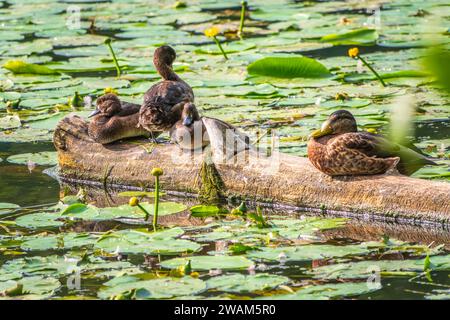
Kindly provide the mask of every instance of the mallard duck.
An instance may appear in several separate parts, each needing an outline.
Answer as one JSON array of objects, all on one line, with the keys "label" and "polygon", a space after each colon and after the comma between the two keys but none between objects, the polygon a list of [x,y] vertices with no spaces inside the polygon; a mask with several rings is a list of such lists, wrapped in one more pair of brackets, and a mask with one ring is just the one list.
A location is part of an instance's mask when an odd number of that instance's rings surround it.
[{"label": "mallard duck", "polygon": [[93,118],[89,124],[88,129],[89,136],[95,141],[102,144],[107,144],[120,139],[125,138],[139,136],[144,136],[149,137],[150,133],[142,128],[138,127],[140,105],[121,101],[119,99],[116,95],[109,93],[98,98],[96,110],[95,110],[88,116]]},{"label": "mallard duck", "polygon": [[181,149],[190,150],[194,150],[205,147],[209,144],[209,138],[205,127],[201,119],[197,109],[194,104],[190,103],[186,103],[183,107],[181,119],[176,122],[170,130],[170,136],[172,141],[178,145]]},{"label": "mallard duck", "polygon": [[191,87],[178,76],[172,69],[172,65],[176,57],[174,49],[169,46],[161,46],[155,50],[153,61],[157,71],[164,80],[157,83],[150,88],[144,95],[144,101],[140,111],[139,120],[139,125],[149,131],[164,131],[168,130],[180,119],[183,106],[194,101],[194,95]]},{"label": "mallard duck", "polygon": [[384,173],[391,168],[396,168],[401,174],[410,175],[425,165],[436,165],[436,163],[430,160],[424,155],[404,146],[394,143],[379,135],[358,131],[356,121],[352,114],[345,110],[339,110],[332,113],[329,117],[323,124],[320,129],[313,132],[308,144],[308,158],[315,167],[324,173],[331,176],[348,175],[365,175],[380,174]]},{"label": "mallard duck", "polygon": [[249,137],[240,131],[235,127],[225,122],[215,118],[207,117],[200,117],[199,112],[193,103],[186,103],[183,108],[181,119],[177,121],[170,131],[171,140],[181,148],[187,150],[194,150],[206,147],[212,142],[215,152],[223,153],[225,156],[230,157],[234,155],[238,152],[250,148],[250,144]]}]

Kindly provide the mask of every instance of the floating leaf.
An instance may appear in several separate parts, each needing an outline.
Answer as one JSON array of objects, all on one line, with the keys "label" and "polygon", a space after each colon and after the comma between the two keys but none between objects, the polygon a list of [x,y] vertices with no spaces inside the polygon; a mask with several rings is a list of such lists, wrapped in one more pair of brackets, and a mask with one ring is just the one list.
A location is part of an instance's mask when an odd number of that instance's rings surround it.
[{"label": "floating leaf", "polygon": [[192,261],[191,262],[192,270],[209,270],[214,269],[231,270],[246,269],[253,266],[253,262],[244,257],[240,256],[190,256],[192,257],[176,258],[172,259],[163,261],[160,263],[161,267],[171,269],[175,269],[181,265],[185,265],[188,260]]},{"label": "floating leaf", "polygon": [[265,76],[280,78],[321,78],[328,77],[331,75],[327,68],[317,61],[313,59],[305,57],[266,57],[250,64],[247,68],[250,75]]},{"label": "floating leaf", "polygon": [[330,34],[322,37],[319,41],[325,42],[329,42],[335,45],[368,45],[374,43],[378,39],[378,35],[377,31],[373,29],[362,28],[347,32],[335,34]]},{"label": "floating leaf", "polygon": [[154,279],[142,281],[133,276],[128,276],[125,278],[116,278],[114,283],[107,283],[108,286],[98,292],[98,296],[103,299],[107,299],[118,296],[133,289],[135,292],[134,296],[129,298],[140,299],[167,299],[179,296],[194,295],[205,291],[206,287],[205,282],[199,279],[195,279],[190,277],[176,278],[168,278]]},{"label": "floating leaf", "polygon": [[30,63],[28,63],[18,60],[8,60],[3,66],[3,68],[7,69],[15,74],[41,74],[45,75],[52,74],[57,74],[58,72],[48,67]]},{"label": "floating leaf", "polygon": [[247,275],[237,274],[227,275],[210,278],[207,282],[208,289],[214,288],[215,290],[233,293],[251,293],[257,291],[270,290],[288,282],[289,282],[289,278],[283,276],[266,274]]},{"label": "floating leaf", "polygon": [[7,158],[7,161],[11,163],[18,164],[27,164],[31,162],[37,165],[49,166],[56,165],[57,163],[57,153],[55,152],[45,151],[46,152],[32,153],[28,153],[16,155],[11,156]]},{"label": "floating leaf", "polygon": [[2,215],[10,213],[20,208],[20,206],[16,204],[10,203],[0,203],[0,215]]}]

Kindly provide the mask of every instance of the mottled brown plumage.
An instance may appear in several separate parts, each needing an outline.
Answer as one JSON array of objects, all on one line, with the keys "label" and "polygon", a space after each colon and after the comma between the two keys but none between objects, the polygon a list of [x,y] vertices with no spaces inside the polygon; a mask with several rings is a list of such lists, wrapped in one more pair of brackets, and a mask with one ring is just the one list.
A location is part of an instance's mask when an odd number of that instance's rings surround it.
[{"label": "mottled brown plumage", "polygon": [[169,46],[162,46],[155,50],[153,61],[156,69],[163,79],[163,81],[157,83],[150,88],[144,95],[144,101],[140,113],[139,124],[144,128],[150,131],[164,131],[169,130],[180,118],[184,103],[189,103],[194,101],[194,95],[191,87],[178,76],[172,69],[172,65],[176,57],[175,51]]},{"label": "mottled brown plumage", "polygon": [[321,129],[314,132],[308,144],[308,157],[312,164],[318,169],[328,175],[334,176],[343,175],[364,175],[381,174],[392,168],[396,167],[401,174],[410,175],[425,165],[436,165],[434,162],[428,159],[423,155],[411,149],[389,141],[385,138],[379,135],[357,131],[356,121],[351,113],[345,110],[338,110],[330,115],[327,121],[323,124]]},{"label": "mottled brown plumage", "polygon": [[88,126],[88,135],[95,141],[102,144],[106,144],[125,138],[139,136],[144,136],[148,137],[150,133],[142,128],[138,128],[139,115],[140,105],[121,101],[119,99],[115,94],[107,94],[97,98],[97,108],[91,115],[93,117]]}]

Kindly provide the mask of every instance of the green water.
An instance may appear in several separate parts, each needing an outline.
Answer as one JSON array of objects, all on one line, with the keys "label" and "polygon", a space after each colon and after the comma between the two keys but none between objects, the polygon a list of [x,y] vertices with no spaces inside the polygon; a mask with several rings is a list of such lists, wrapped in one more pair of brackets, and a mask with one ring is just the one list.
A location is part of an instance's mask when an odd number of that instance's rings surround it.
[{"label": "green water", "polygon": [[[26,299],[68,298],[108,298],[106,288],[113,288],[114,297],[130,289],[145,289],[141,294],[157,298],[318,298],[399,299],[450,298],[450,257],[445,248],[435,249],[442,244],[449,246],[450,234],[445,228],[433,230],[417,227],[398,233],[393,225],[385,225],[372,232],[373,222],[364,224],[327,217],[302,217],[305,213],[290,213],[289,217],[277,218],[287,212],[262,210],[274,222],[271,228],[259,229],[252,223],[229,217],[198,219],[186,219],[187,210],[177,213],[178,218],[161,217],[166,230],[182,230],[176,235],[158,241],[162,252],[176,243],[181,246],[180,252],[159,255],[126,238],[130,245],[103,247],[101,239],[110,230],[132,230],[145,228],[139,213],[125,209],[126,220],[108,219],[103,215],[117,212],[112,209],[101,210],[94,207],[81,219],[59,215],[67,206],[53,207],[60,197],[60,190],[76,195],[80,186],[65,188],[43,171],[52,165],[35,165],[26,161],[16,165],[7,161],[10,156],[54,150],[50,139],[56,123],[71,112],[84,116],[93,108],[66,106],[68,98],[76,92],[96,98],[107,87],[114,88],[124,100],[139,102],[149,86],[159,79],[150,61],[154,48],[167,42],[177,50],[176,71],[193,87],[197,104],[203,115],[217,117],[253,134],[260,130],[274,129],[280,137],[280,151],[305,156],[307,136],[333,111],[343,108],[350,110],[356,117],[360,128],[388,132],[390,114],[402,96],[411,95],[418,108],[413,117],[415,132],[410,137],[421,149],[437,159],[440,167],[423,169],[416,173],[416,177],[449,180],[450,107],[448,96],[435,85],[433,77],[393,77],[385,89],[363,68],[363,78],[356,82],[344,78],[356,75],[357,63],[346,55],[349,48],[357,46],[362,54],[381,74],[409,70],[423,70],[421,59],[428,54],[427,41],[441,44],[447,51],[449,41],[446,23],[449,9],[439,1],[390,1],[374,14],[370,2],[361,1],[344,11],[340,2],[249,1],[250,11],[244,30],[244,39],[240,40],[231,32],[227,38],[219,35],[229,58],[226,62],[214,43],[203,35],[204,29],[217,24],[221,31],[236,29],[239,22],[240,2],[187,1],[187,8],[173,8],[173,2],[124,1],[77,3],[82,18],[80,28],[69,29],[66,24],[70,16],[67,4],[48,0],[32,1],[22,5],[19,1],[0,1],[0,17],[5,29],[0,36],[0,65],[11,59],[43,64],[65,74],[53,76],[14,75],[0,67],[0,202],[17,204],[21,208],[0,210],[0,293],[21,282],[28,291],[11,298]],[[301,55],[316,59],[336,76],[332,79],[248,79],[246,69],[248,64],[266,56]],[[195,275],[170,273],[164,261],[182,256],[217,257]],[[297,251],[307,250],[308,245],[329,245],[334,247],[319,257],[320,247],[311,250],[310,256],[295,259],[284,253],[271,260],[258,258],[258,252],[281,247],[297,247]],[[321,37],[338,32],[345,32],[361,28],[376,30],[368,36],[346,39],[345,43],[323,43]],[[381,271],[381,287],[369,289],[365,282],[370,276],[356,267],[360,261],[369,261]],[[114,65],[103,42],[109,35],[126,77],[116,80]],[[325,265],[349,268],[351,276],[342,274],[338,279],[320,272]],[[72,274],[67,267],[79,267],[81,271],[80,288],[71,289],[67,281]],[[421,274],[426,254],[431,255],[431,281]],[[74,232],[88,236],[87,243],[74,245],[67,236]],[[227,250],[236,242],[253,248],[234,256]],[[88,198],[100,207],[108,206],[101,190]],[[248,278],[224,278],[233,288],[217,286],[220,277],[244,275]],[[366,246],[368,241],[374,241],[376,249],[351,251],[352,245]],[[186,203],[186,209],[196,204],[191,200],[162,198],[164,202]],[[238,257],[227,270],[221,260],[223,256]],[[178,289],[161,293],[157,289],[161,284],[159,280]],[[23,221],[25,216],[44,217],[51,211],[49,220]],[[344,101],[335,100],[336,93],[345,93],[350,97]],[[126,290],[110,281],[122,281],[130,286]],[[60,262],[64,256],[75,259],[73,264]],[[115,198],[114,208],[128,199]],[[185,245],[195,249],[193,253],[182,252]],[[141,234],[140,243],[153,243]],[[194,260],[191,265],[195,272],[199,263]],[[391,240],[380,241],[385,233]],[[45,269],[48,264],[54,265],[56,269]],[[6,110],[9,101],[15,106]],[[125,274],[136,276],[123,279]]]}]

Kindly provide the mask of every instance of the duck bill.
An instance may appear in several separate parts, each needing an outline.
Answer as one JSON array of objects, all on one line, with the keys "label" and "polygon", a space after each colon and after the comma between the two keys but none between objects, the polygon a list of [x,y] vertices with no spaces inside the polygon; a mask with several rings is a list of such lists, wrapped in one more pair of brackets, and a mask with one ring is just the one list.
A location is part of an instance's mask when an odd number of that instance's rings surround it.
[{"label": "duck bill", "polygon": [[188,116],[184,118],[183,121],[183,125],[186,126],[190,126],[193,122],[193,118],[192,116]]},{"label": "duck bill", "polygon": [[97,109],[95,110],[90,114],[89,113],[88,118],[90,118],[100,113],[100,110]]},{"label": "duck bill", "polygon": [[318,129],[314,131],[310,134],[310,138],[317,138],[328,135],[332,133],[332,131],[331,127],[327,126],[325,126],[320,129]]}]

